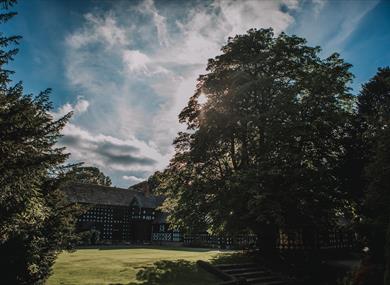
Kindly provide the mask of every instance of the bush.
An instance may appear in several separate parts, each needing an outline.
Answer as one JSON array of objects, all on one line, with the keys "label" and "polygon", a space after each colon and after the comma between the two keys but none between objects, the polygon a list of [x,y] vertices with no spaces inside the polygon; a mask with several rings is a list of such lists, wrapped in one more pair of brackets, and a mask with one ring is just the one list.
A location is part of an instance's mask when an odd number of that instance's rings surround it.
[{"label": "bush", "polygon": [[81,244],[86,245],[94,245],[99,244],[100,240],[100,231],[92,229],[93,230],[84,231],[79,233],[79,236]]},{"label": "bush", "polygon": [[347,275],[338,281],[337,285],[383,285],[383,276],[384,274],[382,265],[374,264],[370,264],[364,261],[360,267],[351,271],[347,273]]}]

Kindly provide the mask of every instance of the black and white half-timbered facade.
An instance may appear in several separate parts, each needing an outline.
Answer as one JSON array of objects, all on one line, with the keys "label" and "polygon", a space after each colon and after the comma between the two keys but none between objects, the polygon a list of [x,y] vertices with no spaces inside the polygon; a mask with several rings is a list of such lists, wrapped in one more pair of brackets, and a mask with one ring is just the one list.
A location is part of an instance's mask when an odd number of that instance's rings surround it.
[{"label": "black and white half-timbered facade", "polygon": [[78,218],[77,225],[77,230],[80,232],[92,230],[98,231],[101,242],[117,243],[128,242],[133,243],[162,242],[169,242],[171,241],[180,242],[182,238],[179,232],[171,230],[165,220],[166,215],[157,209],[164,202],[164,197],[152,195],[146,181],[129,189],[88,184],[81,184],[77,183],[68,185],[63,190],[69,202],[76,203],[87,206],[88,210]]}]

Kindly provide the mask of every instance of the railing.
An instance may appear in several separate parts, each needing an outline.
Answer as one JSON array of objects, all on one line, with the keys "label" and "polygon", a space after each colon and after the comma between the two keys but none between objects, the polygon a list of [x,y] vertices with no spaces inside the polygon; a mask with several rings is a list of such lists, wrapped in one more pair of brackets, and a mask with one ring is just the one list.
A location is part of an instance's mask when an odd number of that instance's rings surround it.
[{"label": "railing", "polygon": [[[312,229],[285,229],[279,231],[276,246],[280,251],[291,250],[336,249],[347,249],[355,247],[357,239],[354,232],[338,229],[319,232]],[[262,239],[260,234],[259,236],[252,234],[229,236],[222,236],[206,234],[185,234],[183,237],[183,242],[184,246],[218,248],[223,249],[254,249],[260,244],[258,239]]]},{"label": "railing", "polygon": [[256,247],[257,237],[256,235],[246,235],[226,236],[222,236],[206,234],[185,234],[184,237],[183,242],[185,246],[204,247],[216,248],[225,249],[245,249],[252,248]]},{"label": "railing", "polygon": [[324,231],[317,231],[309,229],[284,229],[279,231],[279,237],[277,247],[280,250],[288,250],[311,249],[342,249],[353,248],[356,244],[357,238],[354,232],[340,229],[335,229]]},{"label": "railing", "polygon": [[152,241],[156,241],[163,242],[163,241],[170,242],[181,242],[183,241],[183,237],[181,233],[176,231],[168,231],[166,232],[153,232],[152,235]]}]

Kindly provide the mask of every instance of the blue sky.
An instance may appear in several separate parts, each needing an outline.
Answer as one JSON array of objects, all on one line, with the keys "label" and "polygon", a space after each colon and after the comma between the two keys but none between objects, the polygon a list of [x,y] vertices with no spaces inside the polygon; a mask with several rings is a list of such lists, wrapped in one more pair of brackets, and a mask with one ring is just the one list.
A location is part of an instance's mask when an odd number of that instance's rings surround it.
[{"label": "blue sky", "polygon": [[166,166],[173,152],[171,143],[177,132],[184,128],[178,123],[177,116],[195,89],[196,77],[205,71],[207,59],[218,55],[228,36],[244,33],[250,28],[273,28],[278,33],[282,31],[306,38],[310,45],[323,47],[322,56],[326,57],[333,52],[339,52],[344,59],[353,65],[352,71],[356,76],[352,86],[355,95],[362,84],[375,74],[378,67],[390,65],[390,1],[371,0],[351,1],[309,0],[239,1],[228,0],[192,1],[157,0],[121,1],[21,0],[14,8],[20,15],[3,27],[4,33],[23,35],[20,52],[9,67],[17,72],[13,79],[24,81],[25,93],[36,93],[49,87],[53,88],[54,116],[58,117],[69,111],[74,111],[74,116],[63,132],[64,136],[61,142],[72,154],[71,159],[96,166],[111,177],[115,185],[125,187],[143,180],[156,170],[161,170]]}]

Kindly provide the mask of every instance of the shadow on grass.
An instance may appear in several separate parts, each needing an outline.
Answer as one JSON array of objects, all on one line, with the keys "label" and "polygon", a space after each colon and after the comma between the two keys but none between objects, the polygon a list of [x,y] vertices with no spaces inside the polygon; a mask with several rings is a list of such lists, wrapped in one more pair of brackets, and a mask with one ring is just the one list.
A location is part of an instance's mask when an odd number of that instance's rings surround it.
[{"label": "shadow on grass", "polygon": [[131,282],[126,284],[118,283],[113,283],[109,285],[184,285],[191,284],[196,285],[217,284],[218,280],[216,278],[197,266],[195,262],[191,262],[186,260],[178,260],[174,261],[162,260],[155,263],[151,266],[144,267],[137,273],[136,278],[137,282]]}]

